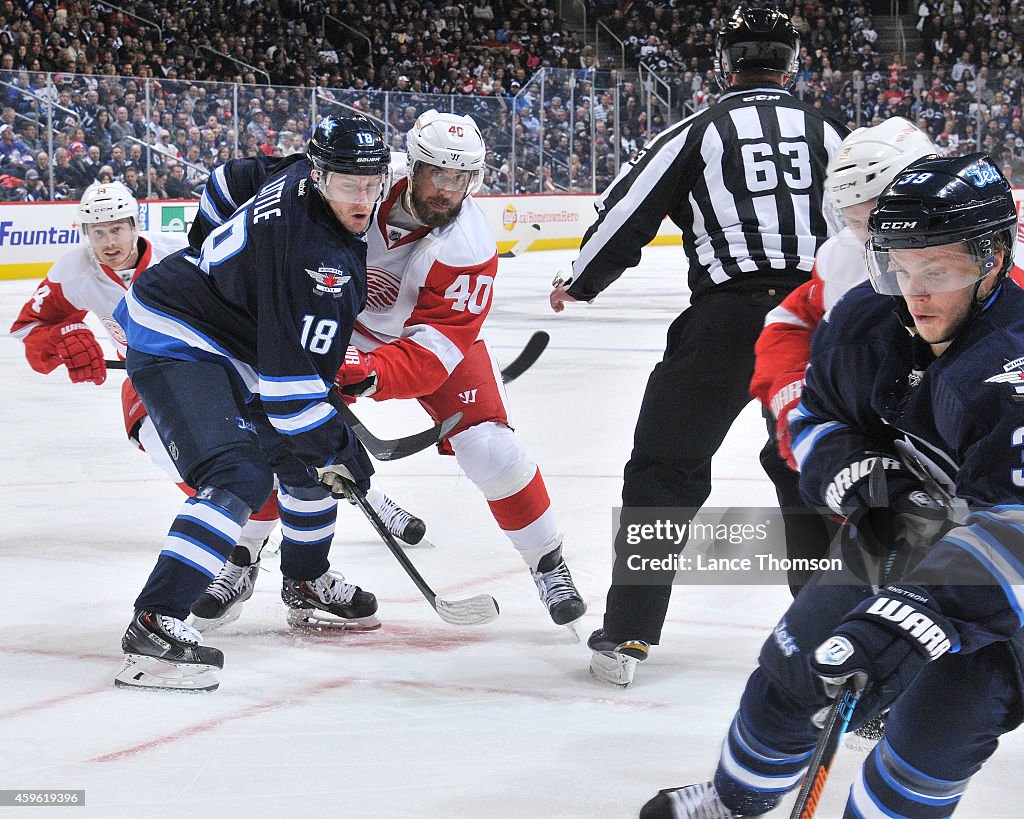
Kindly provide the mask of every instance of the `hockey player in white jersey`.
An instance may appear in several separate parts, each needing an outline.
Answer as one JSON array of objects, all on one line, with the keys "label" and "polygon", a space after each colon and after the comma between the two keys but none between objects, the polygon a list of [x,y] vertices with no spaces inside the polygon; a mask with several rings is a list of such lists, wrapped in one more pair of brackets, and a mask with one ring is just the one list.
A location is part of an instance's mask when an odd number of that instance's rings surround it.
[{"label": "hockey player in white jersey", "polygon": [[[27,361],[35,371],[47,374],[64,365],[72,382],[104,384],[107,372],[103,350],[84,320],[92,312],[106,328],[108,337],[123,356],[125,349],[124,333],[111,314],[139,273],[187,245],[183,234],[140,231],[139,203],[121,182],[103,183],[95,182],[84,191],[77,212],[77,220],[84,243],[58,258],[18,315],[10,332],[24,342]],[[127,437],[143,451],[189,495],[194,491],[184,483],[157,436],[154,427],[129,378],[122,383],[122,411]],[[258,511],[246,525],[240,541],[250,547],[260,546],[276,524],[276,507]]]},{"label": "hockey player in white jersey", "polygon": [[421,115],[407,135],[408,158],[407,177],[396,182],[367,233],[368,300],[360,315],[336,383],[344,394],[375,399],[416,398],[436,421],[462,411],[462,421],[440,445],[441,454],[454,454],[463,470],[482,492],[495,519],[531,571],[542,600],[555,624],[571,625],[587,610],[562,556],[562,542],[541,473],[509,425],[505,394],[497,366],[479,332],[490,309],[497,266],[496,244],[484,214],[471,197],[481,185],[486,148],[473,118],[429,110]]}]

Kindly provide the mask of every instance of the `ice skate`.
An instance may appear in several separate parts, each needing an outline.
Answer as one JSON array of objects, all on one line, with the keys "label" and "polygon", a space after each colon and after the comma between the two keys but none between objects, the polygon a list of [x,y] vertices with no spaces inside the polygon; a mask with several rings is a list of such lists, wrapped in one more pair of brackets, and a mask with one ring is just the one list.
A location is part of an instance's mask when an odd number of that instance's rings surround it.
[{"label": "ice skate", "polygon": [[255,582],[259,572],[259,559],[249,565],[249,550],[242,546],[236,546],[234,550],[213,581],[204,592],[191,606],[191,615],[187,622],[200,632],[206,633],[233,622],[239,618],[244,602],[252,596]]},{"label": "ice skate", "polygon": [[284,578],[281,597],[288,608],[288,624],[294,627],[344,629],[365,631],[379,628],[381,624],[375,615],[378,605],[374,595],[344,581],[344,577],[338,573],[328,571],[315,580],[301,581]]},{"label": "ice skate", "polygon": [[371,484],[371,490],[366,494],[366,498],[385,526],[395,537],[404,542],[411,545],[419,544],[424,538],[427,526],[423,520],[413,515],[397,504],[375,485]]},{"label": "ice skate", "polygon": [[712,781],[671,789],[663,789],[643,806],[640,812],[640,819],[739,819],[742,815],[731,811],[722,803]]},{"label": "ice skate", "polygon": [[537,586],[540,598],[547,608],[554,624],[566,626],[576,635],[574,624],[586,613],[586,605],[576,588],[561,553],[559,545],[540,560],[536,571],[531,572]]},{"label": "ice skate", "polygon": [[885,728],[885,723],[888,711],[886,711],[873,717],[854,731],[846,735],[844,745],[852,750],[864,752],[870,752],[879,741],[884,738]]},{"label": "ice skate", "polygon": [[650,649],[649,643],[639,640],[630,640],[619,642],[608,638],[603,629],[597,629],[589,639],[587,645],[593,652],[589,669],[591,676],[600,681],[625,688],[632,684],[636,666],[648,657]]},{"label": "ice skate", "polygon": [[122,648],[126,656],[124,665],[115,677],[115,686],[150,689],[193,691],[212,691],[219,686],[217,671],[223,667],[223,654],[219,649],[203,646],[201,633],[176,618],[139,610],[122,638]]}]

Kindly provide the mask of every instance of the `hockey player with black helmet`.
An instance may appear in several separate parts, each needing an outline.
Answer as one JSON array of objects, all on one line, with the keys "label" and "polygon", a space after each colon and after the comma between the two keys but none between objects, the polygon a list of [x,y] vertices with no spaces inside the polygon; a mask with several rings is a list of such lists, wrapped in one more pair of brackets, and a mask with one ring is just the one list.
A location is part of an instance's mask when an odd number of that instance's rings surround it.
[{"label": "hockey player with black helmet", "polygon": [[[1021,686],[1024,568],[1024,481],[1020,463],[1024,425],[1024,292],[1008,278],[1018,219],[1010,186],[988,156],[977,154],[950,159],[924,158],[912,164],[881,194],[868,219],[870,281],[853,289],[835,305],[815,337],[805,390],[790,425],[807,500],[847,517],[867,508],[882,486],[897,520],[892,541],[897,569],[876,584],[813,582],[804,588],[784,616],[785,646],[773,634],[765,643],[728,734],[714,781],[660,792],[642,809],[641,819],[722,818],[767,814],[802,778],[819,732],[812,719],[848,681],[862,692],[850,725],[856,727],[888,706],[885,737],[868,756],[850,790],[844,817],[891,816],[925,819],[953,814],[971,778],[995,751],[999,736],[1018,727],[1024,713]],[[931,528],[932,538],[905,540],[905,533]]]},{"label": "hockey player with black helmet", "polygon": [[672,592],[673,569],[635,571],[635,566],[669,566],[665,550],[679,551],[684,544],[651,540],[637,546],[629,543],[628,529],[653,522],[650,510],[660,508],[686,509],[677,522],[682,528],[711,495],[711,461],[748,400],[755,345],[767,312],[810,277],[816,251],[832,232],[824,214],[824,171],[846,133],[845,127],[785,90],[796,70],[800,39],[787,15],[776,8],[739,8],[724,20],[716,40],[716,71],[724,92],[716,105],[687,117],[659,134],[610,185],[597,204],[598,220],[587,230],[569,280],[557,281],[548,298],[553,311],[562,312],[568,303],[592,301],[628,269],[641,263],[641,253],[667,217],[681,229],[690,300],[668,331],[665,353],[649,376],[624,474],[621,517],[614,543],[615,557],[602,627],[590,635],[592,677],[617,686],[631,685],[637,665],[660,640]]},{"label": "hockey player with black helmet", "polygon": [[[199,207],[188,234],[190,246],[198,251],[212,231],[226,221],[266,183],[298,163],[316,178],[324,196],[335,196],[327,185],[328,174],[346,171],[358,171],[358,166],[378,161],[378,148],[357,144],[364,118],[341,118],[326,116],[318,125],[311,137],[306,153],[285,157],[263,156],[239,158],[228,161],[213,171],[200,199]],[[208,587],[193,604],[190,624],[205,633],[237,620],[241,613],[242,604],[251,596],[258,573],[261,548],[235,551]],[[406,510],[387,495],[375,476],[365,497],[394,536],[407,543],[419,543],[427,532],[424,521]],[[277,518],[275,492],[266,506],[257,516],[273,526]],[[335,186],[342,176],[334,176]],[[386,186],[390,187],[390,174]]]},{"label": "hockey player with black helmet", "polygon": [[172,523],[156,565],[135,605],[135,614],[121,642],[126,661],[115,679],[116,685],[197,691],[217,688],[223,653],[203,645],[200,634],[184,622],[191,605],[235,548],[242,524],[267,501],[277,479],[283,536],[281,553],[282,595],[294,625],[314,613],[347,628],[378,628],[376,598],[330,570],[327,556],[334,533],[337,502],[327,487],[336,472],[367,489],[372,466],[356,438],[327,399],[357,317],[366,300],[365,243],[361,237],[390,181],[390,154],[378,130],[366,118],[328,118],[319,123],[307,163],[297,163],[263,185],[247,204],[210,234],[199,252],[188,248],[140,274],[114,313],[127,338],[126,368],[169,454],[185,480],[196,490]]}]

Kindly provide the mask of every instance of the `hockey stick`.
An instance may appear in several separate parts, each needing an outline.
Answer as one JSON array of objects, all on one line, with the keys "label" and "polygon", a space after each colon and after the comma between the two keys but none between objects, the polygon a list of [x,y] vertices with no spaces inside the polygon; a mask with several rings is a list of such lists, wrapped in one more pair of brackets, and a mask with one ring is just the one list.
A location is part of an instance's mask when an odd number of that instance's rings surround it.
[{"label": "hockey stick", "polygon": [[484,594],[461,600],[446,600],[438,597],[422,577],[360,490],[349,481],[345,481],[345,486],[352,498],[405,571],[442,620],[450,624],[467,626],[484,624],[492,621],[498,617],[499,611],[497,602],[492,596]]},{"label": "hockey stick", "polygon": [[546,331],[537,331],[532,335],[523,349],[515,359],[507,366],[500,371],[503,383],[509,383],[517,378],[533,365],[547,347],[550,337]]},{"label": "hockey stick", "polygon": [[[499,258],[514,258],[519,256],[533,244],[537,237],[533,235],[527,235],[520,239],[508,250],[498,254]],[[536,231],[541,231],[541,226],[535,223],[528,226]]]},{"label": "hockey stick", "polygon": [[331,390],[332,403],[351,428],[369,453],[377,460],[384,461],[396,460],[407,457],[437,443],[448,435],[462,419],[462,412],[457,412],[433,427],[411,435],[395,439],[380,439],[370,433],[350,408],[339,400],[333,400],[334,390]]},{"label": "hockey stick", "polygon": [[[451,432],[461,420],[463,414],[459,411],[433,427],[405,437],[393,439],[379,439],[369,431],[347,405],[337,397],[336,391],[332,388],[327,396],[332,404],[359,439],[371,456],[380,461],[387,461],[405,458],[439,442]],[[113,369],[125,369],[125,362],[121,360],[106,360],[107,367]]]},{"label": "hockey stick", "polygon": [[811,819],[817,810],[828,776],[842,737],[848,726],[861,694],[852,679],[846,682],[827,712],[824,724],[792,811],[789,819]]}]

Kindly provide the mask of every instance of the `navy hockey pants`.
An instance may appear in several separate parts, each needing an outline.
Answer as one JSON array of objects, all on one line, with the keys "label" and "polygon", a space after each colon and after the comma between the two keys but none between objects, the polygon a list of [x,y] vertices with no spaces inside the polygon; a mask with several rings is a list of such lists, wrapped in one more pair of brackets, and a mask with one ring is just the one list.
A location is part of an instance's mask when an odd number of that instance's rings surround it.
[{"label": "navy hockey pants", "polygon": [[337,512],[337,503],[296,458],[289,457],[281,435],[273,429],[260,409],[248,406],[239,385],[223,365],[207,362],[187,362],[155,357],[129,350],[126,367],[164,444],[186,482],[199,491],[185,502],[166,536],[158,561],[134,607],[183,619],[193,601],[204,591],[236,544],[242,526],[254,509],[259,509],[271,495],[276,473],[281,483],[279,502],[284,538],[282,544],[282,573],[297,580],[312,579],[326,572]]}]

